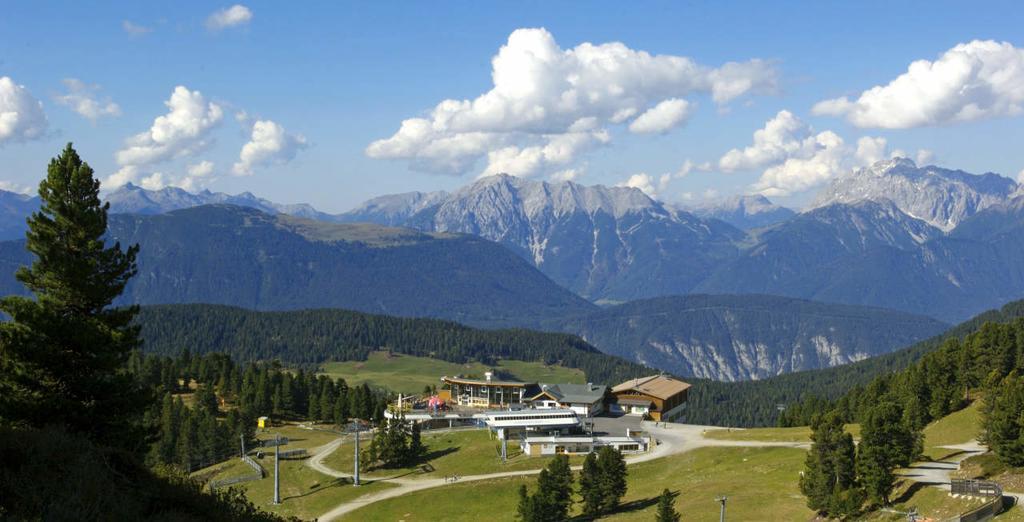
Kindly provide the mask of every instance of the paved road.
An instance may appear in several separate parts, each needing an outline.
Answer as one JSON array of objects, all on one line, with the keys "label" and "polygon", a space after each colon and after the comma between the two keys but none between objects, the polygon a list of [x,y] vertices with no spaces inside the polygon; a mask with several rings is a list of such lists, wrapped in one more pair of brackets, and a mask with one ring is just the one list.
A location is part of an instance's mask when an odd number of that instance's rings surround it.
[{"label": "paved road", "polygon": [[[720,427],[662,423],[656,427],[653,423],[645,422],[643,428],[660,442],[654,449],[644,454],[627,457],[627,464],[634,464],[685,452],[704,447],[775,447],[808,448],[810,443],[737,441],[710,439],[704,437],[705,430],[720,429]],[[327,521],[334,520],[357,509],[376,502],[405,495],[412,492],[445,486],[453,483],[441,478],[421,478],[393,477],[373,480],[386,480],[397,487],[362,496],[338,506],[319,517],[318,521]],[[330,476],[349,478],[352,474],[330,469],[323,464],[324,458],[341,445],[344,439],[339,439],[315,450],[316,454],[306,462],[317,471]],[[539,473],[539,469],[464,476],[460,477],[456,483],[512,477],[533,475]],[[572,469],[580,469],[578,465]]]}]

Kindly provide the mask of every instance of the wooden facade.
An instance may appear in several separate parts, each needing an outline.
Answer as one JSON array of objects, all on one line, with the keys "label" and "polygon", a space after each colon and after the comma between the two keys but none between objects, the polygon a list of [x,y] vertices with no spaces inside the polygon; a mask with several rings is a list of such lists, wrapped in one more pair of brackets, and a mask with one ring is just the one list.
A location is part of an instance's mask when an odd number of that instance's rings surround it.
[{"label": "wooden facade", "polygon": [[612,394],[617,401],[621,400],[625,403],[637,403],[649,401],[651,405],[646,414],[654,421],[673,421],[678,419],[682,416],[688,396],[689,384],[668,376],[658,375],[649,377],[630,380],[622,383],[612,388]]}]

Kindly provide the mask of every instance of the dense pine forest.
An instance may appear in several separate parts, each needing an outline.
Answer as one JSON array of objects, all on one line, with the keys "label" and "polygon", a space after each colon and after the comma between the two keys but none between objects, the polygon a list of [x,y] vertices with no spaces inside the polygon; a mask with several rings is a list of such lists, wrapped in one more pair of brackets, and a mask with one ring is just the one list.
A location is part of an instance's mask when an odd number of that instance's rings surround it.
[{"label": "dense pine forest", "polygon": [[[942,334],[892,353],[833,368],[787,374],[763,380],[730,383],[689,379],[694,386],[690,395],[686,422],[747,427],[801,424],[807,424],[814,413],[822,410],[824,404],[834,401],[855,390],[866,388],[879,377],[901,371],[915,364],[928,354],[941,349],[948,341],[961,339],[981,330],[986,323],[1005,323],[1024,316],[1024,300],[1008,303],[1000,309],[986,312],[954,327]],[[780,414],[780,408],[787,413]]]},{"label": "dense pine forest", "polygon": [[241,362],[280,360],[282,363],[313,368],[325,361],[364,360],[371,351],[386,350],[407,355],[426,356],[458,363],[477,360],[489,365],[500,359],[535,361],[581,369],[592,382],[614,383],[652,373],[651,369],[601,352],[575,336],[518,329],[480,330],[441,320],[402,318],[331,309],[278,312],[260,312],[219,305],[164,305],[143,307],[138,317],[145,352],[168,356],[178,354],[186,347],[196,354],[223,352]]},{"label": "dense pine forest", "polygon": [[[382,418],[389,398],[385,391],[372,389],[365,384],[350,388],[343,379],[334,380],[301,370],[295,372],[287,371],[277,364],[251,363],[242,367],[225,354],[216,353],[194,356],[187,349],[175,358],[155,356],[133,351],[128,361],[128,369],[140,384],[162,400],[151,405],[144,417],[144,423],[157,436],[147,455],[148,464],[172,465],[190,472],[238,454],[241,438],[252,448],[257,417],[268,416],[274,421],[287,420],[316,421],[338,426],[353,418],[376,422]],[[183,399],[186,393],[191,396],[190,406]]]}]

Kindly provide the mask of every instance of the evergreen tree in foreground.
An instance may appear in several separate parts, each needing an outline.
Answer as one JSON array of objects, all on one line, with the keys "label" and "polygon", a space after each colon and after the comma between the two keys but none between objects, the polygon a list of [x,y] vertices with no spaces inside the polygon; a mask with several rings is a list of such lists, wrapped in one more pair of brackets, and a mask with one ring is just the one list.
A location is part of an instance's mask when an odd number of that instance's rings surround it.
[{"label": "evergreen tree in foreground", "polygon": [[517,511],[518,519],[524,522],[561,522],[567,520],[569,511],[572,501],[572,474],[567,455],[556,455],[538,475],[537,489],[532,495],[528,494],[525,485],[520,487]]},{"label": "evergreen tree in foreground", "polygon": [[659,497],[656,515],[656,522],[679,522],[680,516],[674,507],[674,498],[675,496],[669,489],[665,488]]},{"label": "evergreen tree in foreground", "polygon": [[991,387],[986,396],[983,409],[983,440],[996,454],[1000,461],[1011,466],[1024,466],[1024,404],[1024,380],[1014,372],[1005,377],[1000,383]]},{"label": "evergreen tree in foreground", "polygon": [[122,251],[119,244],[107,248],[104,242],[109,204],[100,203],[100,184],[70,144],[49,164],[46,178],[39,184],[40,210],[29,217],[26,248],[37,258],[30,267],[20,267],[15,276],[35,297],[9,296],[0,300],[0,310],[12,319],[0,325],[0,423],[32,427],[61,425],[68,430],[85,434],[94,440],[140,451],[146,437],[139,436],[140,418],[148,399],[123,368],[131,350],[139,345],[138,328],[130,325],[138,307],[114,308],[110,306],[136,271],[137,245]]},{"label": "evergreen tree in foreground", "polygon": [[807,498],[807,506],[817,512],[828,516],[841,518],[856,513],[863,502],[863,496],[856,481],[855,446],[852,436],[845,432],[842,419],[838,413],[833,411],[823,416],[815,417],[812,428],[812,446],[806,458],[806,469],[799,482],[801,491]]},{"label": "evergreen tree in foreground", "polygon": [[626,476],[627,476],[626,464],[621,452],[610,446],[602,446],[597,453],[598,457],[597,462],[600,473],[599,478],[600,490],[602,498],[601,507],[601,513],[608,513],[616,509],[627,490]]},{"label": "evergreen tree in foreground", "polygon": [[589,517],[594,517],[600,514],[603,495],[600,488],[600,470],[598,466],[596,453],[592,452],[585,457],[579,479],[579,494],[582,499],[583,515]]},{"label": "evergreen tree in foreground", "polygon": [[910,429],[903,421],[903,412],[897,404],[887,401],[879,404],[869,410],[862,425],[861,439],[857,456],[857,469],[859,478],[872,502],[884,505],[889,504],[889,496],[895,484],[894,470],[898,467],[909,465],[914,457],[915,449],[918,445],[917,439],[919,434]]}]

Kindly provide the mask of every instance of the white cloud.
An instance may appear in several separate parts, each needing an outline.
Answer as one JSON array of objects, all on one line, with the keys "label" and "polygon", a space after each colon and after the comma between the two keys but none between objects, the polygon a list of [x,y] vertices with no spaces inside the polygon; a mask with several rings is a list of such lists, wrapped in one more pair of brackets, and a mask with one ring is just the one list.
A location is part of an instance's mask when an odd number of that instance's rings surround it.
[{"label": "white cloud", "polygon": [[919,149],[915,156],[915,163],[920,166],[928,165],[935,162],[935,154],[933,151],[926,149]]},{"label": "white cloud", "polygon": [[1024,169],[1023,169],[1018,173],[1017,178],[1017,182],[1021,184],[1024,184]]},{"label": "white cloud", "polygon": [[236,4],[230,7],[221,9],[213,13],[207,18],[206,23],[207,28],[213,31],[216,31],[249,23],[253,17],[252,11],[246,6],[240,4]]},{"label": "white cloud", "polygon": [[888,151],[888,143],[886,138],[865,136],[858,139],[855,157],[860,164],[869,165],[882,160],[887,159]]},{"label": "white cloud", "polygon": [[167,186],[163,173],[155,172],[140,181],[140,186],[145,189],[150,190],[159,190]]},{"label": "white cloud", "polygon": [[136,181],[141,167],[191,155],[206,148],[210,142],[209,133],[223,120],[223,109],[217,104],[209,101],[198,91],[191,91],[183,86],[177,86],[165,104],[168,108],[168,113],[155,118],[151,128],[128,139],[124,147],[114,155],[121,168],[104,182],[110,188],[115,188],[129,182]]},{"label": "white cloud", "polygon": [[152,32],[152,28],[147,27],[139,24],[134,23],[128,20],[122,20],[122,30],[132,36],[141,36]]},{"label": "white cloud", "polygon": [[682,178],[686,176],[695,169],[699,170],[706,166],[700,165],[695,165],[692,161],[688,159],[676,171],[662,174],[656,178],[650,174],[644,173],[639,173],[631,175],[627,180],[616,185],[640,189],[652,198],[665,191],[673,180]]},{"label": "white cloud", "polygon": [[10,77],[4,76],[0,78],[0,143],[25,141],[35,139],[44,135],[48,124],[41,102],[34,98],[25,86],[16,84]]},{"label": "white cloud", "polygon": [[108,97],[101,100],[97,97],[99,86],[86,84],[80,80],[73,78],[68,78],[63,80],[68,93],[54,97],[58,104],[67,106],[80,115],[94,122],[100,118],[109,116],[114,117],[121,115],[120,107]]},{"label": "white cloud", "polygon": [[655,185],[654,177],[646,173],[638,173],[632,175],[625,181],[615,186],[634,188],[641,190],[649,196],[652,197],[656,196],[658,191]]},{"label": "white cloud", "polygon": [[33,190],[32,187],[22,185],[18,183],[7,181],[0,181],[0,190],[22,194],[27,195],[31,194]]},{"label": "white cloud", "polygon": [[584,170],[581,168],[570,168],[553,173],[550,177],[551,181],[558,182],[562,182],[575,181],[581,178],[584,174]]},{"label": "white cloud", "polygon": [[[605,125],[625,124],[646,110],[636,132],[662,132],[685,121],[690,103],[681,98],[696,93],[708,93],[720,105],[747,94],[767,94],[776,91],[777,73],[773,65],[760,60],[725,65],[717,69],[698,64],[689,58],[669,55],[652,55],[617,42],[601,44],[584,43],[570,49],[561,49],[549,32],[543,29],[517,29],[492,59],[492,89],[473,99],[446,99],[437,104],[428,116],[406,119],[393,136],[370,143],[365,152],[371,158],[407,160],[414,170],[458,175],[473,170],[481,159],[489,160],[483,172],[505,171],[515,175],[532,175],[562,170],[587,148],[581,142],[597,145],[609,141]],[[548,157],[549,147],[563,147],[568,156]],[[524,171],[512,171],[509,167],[520,167]],[[577,144],[565,148],[567,141]]]},{"label": "white cloud", "polygon": [[855,100],[844,97],[826,100],[814,105],[813,114],[843,116],[857,127],[905,128],[952,123],[1001,116],[1016,116],[1024,112],[1024,51],[1006,42],[976,40],[960,44],[947,51],[935,61],[919,60],[910,64],[907,71],[883,86],[879,85],[865,91]]},{"label": "white cloud", "polygon": [[670,98],[659,103],[636,118],[628,127],[631,132],[640,134],[651,133],[666,133],[682,123],[691,115],[691,104],[686,100],[675,98]]},{"label": "white cloud", "polygon": [[272,120],[256,120],[252,125],[249,141],[244,144],[240,152],[239,161],[233,165],[232,172],[236,175],[251,175],[254,167],[268,165],[272,163],[285,163],[294,158],[297,152],[306,146],[306,139],[300,135],[288,134],[282,126]]},{"label": "white cloud", "polygon": [[725,172],[758,168],[781,161],[805,147],[812,147],[814,142],[808,126],[789,111],[783,110],[765,124],[765,127],[756,131],[753,136],[753,144],[743,149],[732,149],[720,158],[718,165],[719,169]]},{"label": "white cloud", "polygon": [[[900,151],[890,151],[886,138],[865,136],[858,139],[854,148],[846,144],[842,137],[829,130],[816,133],[813,128],[788,111],[782,110],[753,135],[753,144],[743,149],[731,149],[719,159],[718,168],[724,172],[763,169],[760,178],[751,186],[751,190],[770,196],[785,196],[810,189],[826,182],[836,175],[852,168],[868,165],[895,155],[907,155]],[[927,150],[919,153],[927,155]]]}]

